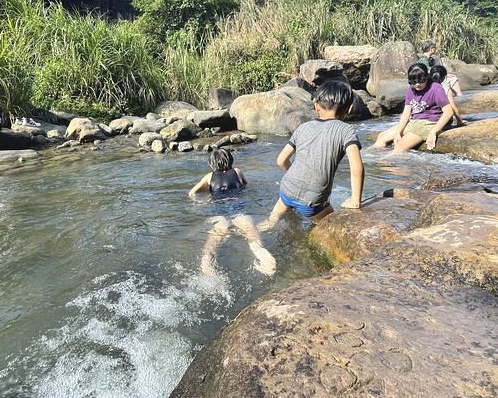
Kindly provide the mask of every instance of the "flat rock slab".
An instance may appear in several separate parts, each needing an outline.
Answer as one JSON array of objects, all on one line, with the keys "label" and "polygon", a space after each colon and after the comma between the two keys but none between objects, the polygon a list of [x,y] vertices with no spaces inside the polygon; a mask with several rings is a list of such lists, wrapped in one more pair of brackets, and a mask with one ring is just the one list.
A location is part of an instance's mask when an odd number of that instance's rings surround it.
[{"label": "flat rock slab", "polygon": [[329,277],[322,279],[316,278],[300,282],[265,297],[244,311],[207,346],[200,352],[170,398],[273,397],[349,397],[409,397],[413,398],[440,397],[495,397],[498,386],[498,351],[496,344],[498,337],[498,299],[486,292],[444,279],[429,281],[423,271],[426,267],[422,259],[415,259],[407,270],[397,271],[397,260],[368,258],[363,261],[334,269]]},{"label": "flat rock slab", "polygon": [[469,114],[489,112],[498,112],[498,90],[488,90],[490,91],[480,92],[473,95],[469,98],[465,97],[456,97],[455,101],[461,114]]},{"label": "flat rock slab", "polygon": [[415,253],[430,250],[434,253],[433,258],[424,260],[435,269],[442,268],[444,272],[466,283],[479,286],[498,296],[498,195],[483,192],[450,192],[438,193],[427,191],[405,190],[394,190],[391,197],[374,198],[360,210],[345,210],[327,217],[311,232],[311,240],[331,258],[337,263],[355,260],[372,253],[389,253],[393,256],[409,261],[404,255],[409,249]]},{"label": "flat rock slab", "polygon": [[474,160],[489,164],[493,164],[498,163],[498,118],[494,118],[470,123],[466,126],[452,129],[443,133],[438,137],[438,141],[436,147],[436,151],[446,153],[452,153]]},{"label": "flat rock slab", "polygon": [[26,160],[30,159],[34,159],[38,157],[39,155],[37,151],[31,149],[28,149],[24,150],[1,150],[0,153],[0,162],[6,162],[15,161],[21,158]]}]

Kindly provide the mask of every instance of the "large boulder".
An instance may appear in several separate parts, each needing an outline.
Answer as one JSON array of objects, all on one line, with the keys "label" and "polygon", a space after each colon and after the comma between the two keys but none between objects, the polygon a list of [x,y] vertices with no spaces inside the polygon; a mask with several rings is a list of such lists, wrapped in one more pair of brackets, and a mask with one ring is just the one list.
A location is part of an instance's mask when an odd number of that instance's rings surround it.
[{"label": "large boulder", "polygon": [[317,117],[312,101],[312,97],[310,93],[298,87],[287,87],[276,90],[241,96],[235,100],[230,109],[230,115],[237,120],[237,129],[252,133],[269,133],[285,135],[291,133],[302,123],[313,119]]},{"label": "large boulder", "polygon": [[418,59],[416,51],[412,43],[404,41],[398,42],[390,42],[385,44],[376,52],[371,61],[370,73],[366,88],[370,95],[376,96],[380,82],[383,80],[402,79],[407,79],[407,71],[410,65],[417,62]]},{"label": "large boulder", "polygon": [[74,118],[70,123],[66,131],[64,138],[68,140],[77,140],[81,143],[88,142],[92,142],[97,139],[102,140],[108,139],[107,138],[106,130],[101,126],[97,123],[88,118]]},{"label": "large boulder", "polygon": [[187,141],[196,138],[198,133],[201,129],[193,123],[184,119],[176,121],[170,125],[163,128],[160,132],[160,134],[166,142],[172,142]]},{"label": "large boulder", "polygon": [[314,94],[316,90],[316,86],[312,85],[302,78],[301,77],[297,77],[287,81],[287,82],[283,83],[279,88],[292,87],[297,87],[303,89],[311,94]]},{"label": "large boulder", "polygon": [[368,95],[369,94],[362,90],[353,90],[354,94],[354,99],[352,112],[346,116],[346,120],[363,120],[368,119],[372,117],[378,117],[382,116],[386,114],[383,107],[372,97]]},{"label": "large boulder", "polygon": [[159,104],[156,108],[154,112],[162,118],[166,118],[175,117],[179,119],[186,119],[189,114],[194,111],[198,110],[196,107],[188,103],[181,101],[166,101]]},{"label": "large boulder", "polygon": [[324,59],[340,63],[343,67],[343,72],[347,77],[352,87],[356,89],[365,89],[370,69],[370,62],[377,50],[376,48],[370,45],[365,45],[361,46],[326,46],[323,52]]},{"label": "large boulder", "polygon": [[[366,91],[362,90],[354,90],[356,95],[366,106],[370,115],[374,117],[381,117],[387,114],[386,110],[375,98],[369,95]],[[356,111],[353,112],[356,113]]]},{"label": "large boulder", "polygon": [[405,101],[405,97],[408,86],[406,78],[396,78],[398,79],[384,80],[380,80],[377,89],[376,97],[377,101],[391,113],[394,113],[402,111]]},{"label": "large boulder", "polygon": [[223,110],[200,111],[196,111],[192,112],[193,122],[202,129],[207,128],[215,127],[219,127],[221,129],[218,131],[227,131],[236,129],[236,123],[235,119],[231,117],[228,109],[221,109]]},{"label": "large boulder", "polygon": [[462,97],[456,97],[455,101],[461,114],[485,113],[486,112],[498,112],[498,90],[491,90],[493,91],[478,92],[480,93],[473,94],[470,98],[466,96]]},{"label": "large boulder", "polygon": [[348,79],[343,73],[343,67],[340,63],[321,59],[316,59],[314,60],[309,60],[300,66],[300,77],[309,83],[318,86],[327,81],[333,80],[337,80],[349,83]]},{"label": "large boulder", "polygon": [[498,68],[494,65],[468,64],[462,61],[458,60],[443,58],[442,61],[449,73],[455,74],[459,79],[460,85],[462,90],[477,89],[484,85],[488,85],[498,81]]}]

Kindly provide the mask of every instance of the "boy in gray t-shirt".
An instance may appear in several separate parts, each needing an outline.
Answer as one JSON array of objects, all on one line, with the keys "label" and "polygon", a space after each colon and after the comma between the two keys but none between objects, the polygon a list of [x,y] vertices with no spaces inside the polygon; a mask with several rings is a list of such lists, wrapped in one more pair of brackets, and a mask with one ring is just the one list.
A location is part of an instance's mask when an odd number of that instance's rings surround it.
[{"label": "boy in gray t-shirt", "polygon": [[[297,128],[277,159],[278,166],[286,172],[280,183],[280,196],[272,211],[269,219],[259,225],[259,230],[268,230],[276,224],[283,213],[289,208],[293,208],[301,215],[311,218],[312,222],[317,222],[334,211],[328,201],[332,188],[334,175],[341,160],[347,154],[351,171],[351,178],[352,196],[341,205],[346,208],[360,208],[363,187],[364,173],[363,165],[360,153],[361,146],[352,126],[341,121],[352,109],[353,93],[349,85],[338,81],[329,81],[319,87],[315,95],[314,105],[319,119],[304,123]],[[292,163],[289,158],[296,154]]]}]

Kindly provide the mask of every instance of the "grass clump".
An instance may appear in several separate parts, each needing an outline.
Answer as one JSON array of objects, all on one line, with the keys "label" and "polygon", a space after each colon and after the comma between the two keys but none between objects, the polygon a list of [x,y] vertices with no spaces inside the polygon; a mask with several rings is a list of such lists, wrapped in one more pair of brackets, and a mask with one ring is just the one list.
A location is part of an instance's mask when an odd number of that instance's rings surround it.
[{"label": "grass clump", "polygon": [[120,114],[145,112],[167,95],[167,87],[160,61],[153,56],[145,36],[139,32],[134,24],[125,22],[112,24],[90,15],[84,16],[70,14],[60,5],[45,6],[41,0],[6,0],[0,24],[3,46],[7,54],[11,54],[7,61],[8,68],[0,69],[0,78],[2,82],[0,99],[12,99],[2,104],[8,112],[28,112],[30,106],[56,109],[109,119]]}]

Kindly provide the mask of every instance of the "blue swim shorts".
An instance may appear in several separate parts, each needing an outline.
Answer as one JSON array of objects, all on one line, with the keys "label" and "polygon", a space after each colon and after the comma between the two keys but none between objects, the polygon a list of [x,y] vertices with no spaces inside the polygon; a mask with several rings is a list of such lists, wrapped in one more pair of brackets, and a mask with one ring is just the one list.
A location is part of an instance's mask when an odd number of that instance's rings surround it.
[{"label": "blue swim shorts", "polygon": [[319,213],[329,205],[328,203],[323,205],[309,205],[294,199],[280,191],[279,195],[281,200],[287,207],[295,209],[299,214],[305,217],[313,217]]}]

